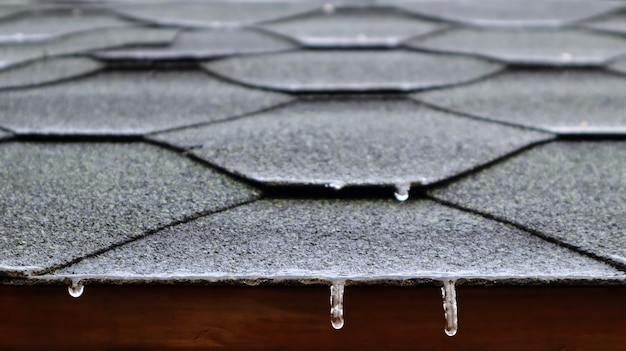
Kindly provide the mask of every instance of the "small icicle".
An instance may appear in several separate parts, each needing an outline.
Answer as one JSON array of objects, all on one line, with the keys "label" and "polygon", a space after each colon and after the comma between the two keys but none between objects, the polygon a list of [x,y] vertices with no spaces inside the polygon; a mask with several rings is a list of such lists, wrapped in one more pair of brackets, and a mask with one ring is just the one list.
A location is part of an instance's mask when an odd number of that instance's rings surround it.
[{"label": "small icicle", "polygon": [[83,294],[84,290],[84,286],[80,281],[79,279],[72,279],[72,283],[71,284],[68,288],[69,295],[72,297],[76,298],[80,297]]},{"label": "small icicle", "polygon": [[441,288],[443,300],[443,304],[444,314],[446,321],[445,331],[446,335],[451,336],[457,335],[458,327],[458,309],[456,297],[455,282],[452,280],[446,280],[443,287]]},{"label": "small icicle", "polygon": [[331,317],[331,323],[334,329],[341,329],[344,325],[344,311],[343,307],[344,289],[344,282],[339,282],[337,283],[333,283],[330,288],[330,303],[331,307],[330,311]]},{"label": "small icicle", "polygon": [[409,192],[411,185],[410,183],[402,183],[400,184],[396,184],[396,191],[394,194],[396,200],[401,202],[406,201],[409,197]]}]

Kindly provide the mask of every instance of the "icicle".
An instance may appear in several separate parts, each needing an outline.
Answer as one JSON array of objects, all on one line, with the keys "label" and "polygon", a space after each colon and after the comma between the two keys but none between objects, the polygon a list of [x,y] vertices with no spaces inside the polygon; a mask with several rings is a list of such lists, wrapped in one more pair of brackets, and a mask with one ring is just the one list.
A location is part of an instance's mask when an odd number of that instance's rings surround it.
[{"label": "icicle", "polygon": [[71,284],[68,288],[69,295],[72,297],[76,298],[80,297],[83,294],[84,290],[84,286],[80,281],[79,279],[72,279],[72,283]]},{"label": "icicle", "polygon": [[401,202],[406,201],[409,197],[409,192],[411,185],[410,183],[400,183],[402,184],[397,184],[395,185],[396,189],[396,191],[394,195],[396,199],[397,200]]},{"label": "icicle", "polygon": [[344,297],[344,285],[343,281],[338,283],[334,283],[330,288],[330,303],[331,307],[330,311],[331,317],[331,323],[334,329],[341,329],[344,325],[345,321],[344,320],[343,297]]},{"label": "icicle", "polygon": [[445,333],[449,336],[453,336],[457,333],[458,329],[458,308],[457,304],[456,295],[455,284],[453,280],[446,280],[443,287],[441,288],[443,300],[443,304],[444,314],[446,320]]}]

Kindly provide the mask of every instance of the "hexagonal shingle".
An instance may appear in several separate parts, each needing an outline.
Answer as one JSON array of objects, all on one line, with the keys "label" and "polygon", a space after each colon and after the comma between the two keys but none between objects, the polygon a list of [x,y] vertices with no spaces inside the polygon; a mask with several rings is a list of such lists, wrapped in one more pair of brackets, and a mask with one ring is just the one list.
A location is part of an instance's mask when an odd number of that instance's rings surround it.
[{"label": "hexagonal shingle", "polygon": [[465,179],[433,192],[435,197],[530,228],[542,234],[626,267],[626,217],[624,213],[626,206],[626,143],[621,141],[605,142],[559,142],[540,146]]},{"label": "hexagonal shingle", "polygon": [[271,23],[261,27],[271,31],[294,39],[307,47],[393,47],[412,37],[429,33],[441,28],[442,25],[417,19],[385,8],[375,8],[357,9],[339,9],[331,13],[320,13],[314,16]]},{"label": "hexagonal shingle", "polygon": [[171,46],[158,48],[148,47],[126,48],[110,50],[94,53],[97,58],[107,60],[167,60],[194,59],[198,60],[231,55],[267,53],[284,51],[294,49],[296,45],[287,40],[248,29],[219,29],[207,30],[185,31],[178,34]]},{"label": "hexagonal shingle", "polygon": [[87,134],[134,135],[225,119],[263,109],[290,101],[290,97],[276,93],[254,90],[223,82],[209,76],[204,71],[109,71],[67,83],[21,90],[0,92],[0,125],[19,134]]},{"label": "hexagonal shingle", "polygon": [[56,8],[43,10],[24,12],[18,16],[3,20],[0,24],[0,43],[16,43],[51,40],[65,35],[97,29],[124,26],[129,26],[131,22],[121,20],[110,13],[105,11],[85,8],[85,9]]},{"label": "hexagonal shingle", "polygon": [[454,277],[458,278],[577,279],[623,279],[626,275],[613,268],[545,241],[512,227],[481,217],[424,200],[402,204],[386,201],[261,200],[171,228],[64,269],[56,274],[69,274],[137,279],[152,277],[222,279],[309,279],[313,278],[366,280]]},{"label": "hexagonal shingle", "polygon": [[409,47],[437,52],[477,55],[510,64],[531,65],[580,66],[600,65],[626,52],[626,39],[593,33],[579,30],[543,31],[483,31],[468,29],[455,29],[423,39],[417,39],[406,43]]},{"label": "hexagonal shingle", "polygon": [[504,122],[541,129],[556,133],[569,134],[603,133],[607,134],[626,133],[626,100],[623,95],[626,90],[626,79],[606,72],[593,70],[588,71],[572,70],[549,71],[522,70],[508,72],[474,84],[413,95],[419,100],[449,109]]},{"label": "hexagonal shingle", "polygon": [[319,6],[310,3],[302,2],[248,2],[243,7],[241,3],[233,2],[215,2],[211,3],[193,2],[177,2],[175,3],[163,3],[158,6],[151,4],[137,4],[116,6],[115,11],[130,18],[156,24],[170,26],[203,27],[215,27],[249,25],[256,23],[279,19],[293,16],[311,11]]},{"label": "hexagonal shingle", "polygon": [[337,51],[316,50],[284,53],[250,57],[237,57],[208,63],[204,66],[210,71],[233,80],[249,85],[290,92],[323,92],[340,91],[349,92],[372,91],[409,91],[444,86],[474,80],[493,73],[501,69],[500,65],[468,57],[426,54],[404,51],[349,50]]},{"label": "hexagonal shingle", "polygon": [[129,45],[150,45],[169,44],[174,38],[176,34],[175,30],[167,29],[132,27],[121,27],[117,28],[101,29],[77,34],[56,40],[50,42],[24,45],[25,44],[13,44],[0,46],[0,69],[15,65],[22,64],[26,62],[52,57],[85,53],[91,51],[124,46]]},{"label": "hexagonal shingle", "polygon": [[455,0],[435,0],[437,1],[397,2],[398,6],[423,16],[472,26],[491,27],[552,27],[568,25],[613,11],[623,6],[617,2],[573,0],[564,1],[560,0],[487,0],[476,1]]},{"label": "hexagonal shingle", "polygon": [[46,84],[61,81],[86,75],[97,71],[105,67],[101,63],[84,57],[61,57],[32,62],[29,64],[17,66],[6,70],[0,71],[0,90],[5,90],[15,88],[21,88]]},{"label": "hexagonal shingle", "polygon": [[548,135],[473,120],[429,109],[407,100],[388,98],[316,100],[298,102],[281,108],[245,118],[218,124],[155,135],[158,140],[184,147],[197,147],[192,152],[203,159],[247,178],[275,185],[330,185],[337,188],[346,185],[377,185],[390,186],[409,183],[416,185],[433,183],[473,168],[533,143],[547,139]]},{"label": "hexagonal shingle", "polygon": [[149,231],[196,214],[216,211],[256,198],[256,192],[247,186],[217,173],[182,156],[155,146],[141,144],[80,143],[1,143],[0,148],[0,162],[7,167],[0,167],[0,209],[3,214],[0,218],[0,273],[5,274],[26,269],[43,269],[67,262],[143,235]]}]

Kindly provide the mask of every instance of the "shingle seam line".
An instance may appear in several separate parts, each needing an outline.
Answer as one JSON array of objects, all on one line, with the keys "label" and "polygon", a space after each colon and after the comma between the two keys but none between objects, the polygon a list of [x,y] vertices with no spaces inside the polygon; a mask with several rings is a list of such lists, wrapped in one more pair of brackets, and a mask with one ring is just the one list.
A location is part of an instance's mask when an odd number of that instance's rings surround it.
[{"label": "shingle seam line", "polygon": [[537,230],[532,229],[518,223],[474,209],[468,208],[452,202],[444,200],[432,195],[424,194],[424,197],[442,205],[476,215],[508,225],[512,226],[531,235],[571,251],[577,254],[606,264],[626,274],[626,265],[588,251],[582,249],[576,246],[546,235]]},{"label": "shingle seam line", "polygon": [[142,139],[142,142],[156,146],[164,149],[169,150],[189,159],[194,162],[210,168],[219,174],[226,176],[250,186],[259,190],[263,188],[262,184],[253,180],[232,172],[225,168],[210,162],[192,153],[195,148],[186,148],[173,145],[166,142],[147,137]]},{"label": "shingle seam line", "polygon": [[191,129],[229,122],[241,119],[253,117],[256,115],[264,113],[274,111],[272,110],[283,108],[295,103],[298,102],[298,98],[294,98],[290,101],[288,101],[264,108],[250,112],[246,112],[242,114],[233,116],[226,118],[214,121],[202,122],[194,124],[177,127],[166,129],[145,133],[144,136],[147,137],[154,136],[159,134]]},{"label": "shingle seam line", "polygon": [[259,200],[263,197],[260,195],[248,200],[231,205],[223,207],[217,210],[202,211],[167,224],[147,231],[140,235],[111,245],[105,248],[97,250],[82,256],[42,270],[33,272],[30,276],[36,276],[52,274],[56,271],[67,268],[86,259],[93,258],[97,256],[140,240],[147,238],[160,232],[183,224],[191,222],[204,217],[223,212],[242,206],[247,205]]}]

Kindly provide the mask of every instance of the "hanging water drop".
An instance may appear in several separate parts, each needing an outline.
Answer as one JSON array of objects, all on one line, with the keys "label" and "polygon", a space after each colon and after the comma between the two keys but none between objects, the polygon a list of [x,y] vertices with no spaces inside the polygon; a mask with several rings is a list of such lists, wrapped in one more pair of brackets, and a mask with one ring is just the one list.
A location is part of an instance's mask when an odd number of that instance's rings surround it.
[{"label": "hanging water drop", "polygon": [[398,184],[394,187],[396,187],[396,191],[394,194],[396,200],[401,202],[406,201],[409,197],[409,192],[411,185],[410,183],[401,183],[403,184]]},{"label": "hanging water drop", "polygon": [[443,304],[444,314],[446,321],[445,331],[446,335],[451,336],[457,335],[458,327],[458,309],[456,297],[456,293],[455,284],[453,280],[446,280],[443,287],[441,288],[443,300]]},{"label": "hanging water drop", "polygon": [[333,14],[335,11],[335,7],[332,3],[328,3],[323,5],[322,9],[324,13],[325,14],[330,15],[328,14]]},{"label": "hanging water drop", "polygon": [[83,294],[84,290],[84,285],[79,281],[81,280],[73,279],[71,284],[68,288],[69,295],[72,297],[77,298],[81,296]]},{"label": "hanging water drop", "polygon": [[330,311],[331,317],[331,323],[334,329],[341,329],[344,325],[345,322],[344,319],[343,298],[344,294],[344,286],[343,282],[341,283],[334,283],[330,288],[330,303],[331,307]]},{"label": "hanging water drop", "polygon": [[344,183],[338,182],[332,182],[327,184],[326,183],[326,187],[331,188],[338,191],[342,189],[345,185]]}]

